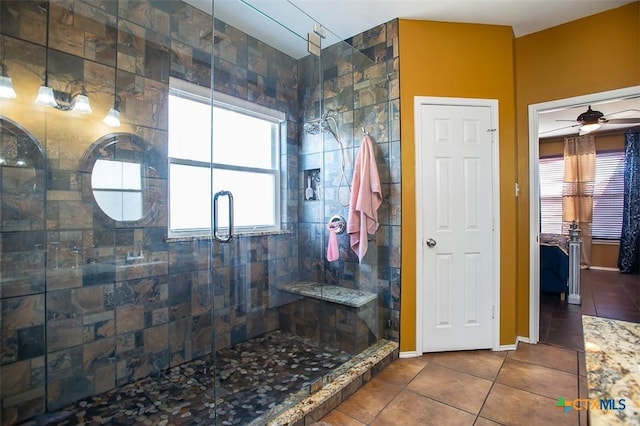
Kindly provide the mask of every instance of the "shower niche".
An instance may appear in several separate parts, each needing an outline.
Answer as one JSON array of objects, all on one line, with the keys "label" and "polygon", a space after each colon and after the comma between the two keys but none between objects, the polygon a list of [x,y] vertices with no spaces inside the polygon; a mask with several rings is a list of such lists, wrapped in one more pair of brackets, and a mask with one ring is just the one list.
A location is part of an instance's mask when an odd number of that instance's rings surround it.
[{"label": "shower niche", "polygon": [[321,182],[320,175],[321,169],[317,168],[318,169],[312,169],[304,170],[304,184],[305,186],[303,196],[304,201],[315,201],[320,200],[320,192]]}]

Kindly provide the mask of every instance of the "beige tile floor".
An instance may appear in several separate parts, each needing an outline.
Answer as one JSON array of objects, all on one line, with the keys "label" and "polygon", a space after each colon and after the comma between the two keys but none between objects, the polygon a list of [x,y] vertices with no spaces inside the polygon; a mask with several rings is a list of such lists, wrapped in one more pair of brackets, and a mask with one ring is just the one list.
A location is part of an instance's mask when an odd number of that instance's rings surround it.
[{"label": "beige tile floor", "polygon": [[387,425],[540,425],[587,425],[587,412],[571,410],[565,414],[562,409],[555,406],[560,396],[568,400],[587,397],[586,371],[583,352],[544,344],[530,345],[521,342],[516,351],[497,352],[487,351],[469,351],[425,354],[418,358],[398,359],[321,420],[335,426]]}]

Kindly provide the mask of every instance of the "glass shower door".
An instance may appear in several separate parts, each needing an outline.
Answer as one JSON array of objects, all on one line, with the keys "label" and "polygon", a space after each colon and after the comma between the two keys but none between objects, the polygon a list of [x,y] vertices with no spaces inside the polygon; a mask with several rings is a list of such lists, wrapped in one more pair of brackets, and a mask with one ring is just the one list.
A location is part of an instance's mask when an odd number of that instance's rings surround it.
[{"label": "glass shower door", "polygon": [[[292,404],[329,383],[335,369],[379,338],[377,249],[372,241],[373,266],[359,265],[349,248],[347,234],[339,235],[339,260],[327,261],[328,224],[335,215],[347,218],[354,157],[363,133],[354,125],[363,113],[370,113],[364,91],[367,87],[373,95],[381,95],[386,78],[369,88],[369,80],[361,82],[374,64],[368,57],[356,51],[287,0],[256,3],[241,1],[214,3],[213,45],[212,196],[220,190],[233,193],[234,236],[224,243],[212,238],[210,258],[213,302],[212,329],[217,372],[218,423],[259,416],[266,420]],[[218,222],[211,226],[228,239],[229,218],[225,197],[219,196]],[[384,76],[385,63],[373,70]],[[362,99],[354,99],[361,83]],[[252,120],[265,125],[253,128]]]},{"label": "glass shower door", "polygon": [[[319,87],[319,57],[306,62],[309,67],[301,78],[300,58],[308,55],[306,33],[313,29],[313,21],[286,1],[262,2],[258,8],[245,1],[214,2],[214,49],[212,91],[212,196],[218,206],[217,223],[215,214],[212,230],[228,241],[222,243],[212,235],[211,252],[211,293],[213,297],[213,344],[216,357],[216,423],[233,422],[262,424],[285,408],[284,401],[293,401],[309,394],[312,382],[322,383],[322,370],[315,356],[324,352],[319,342],[319,324],[323,323],[319,299],[280,289],[299,278],[299,224],[302,170],[298,164],[301,91]],[[278,21],[276,15],[286,9],[304,29],[296,31]],[[321,196],[311,202],[320,216],[323,209]],[[274,31],[284,35],[286,42],[269,38]],[[232,216],[226,199],[229,191],[234,203]],[[308,113],[317,115],[321,105],[316,101],[314,110]],[[316,78],[312,85],[300,83],[307,78]],[[233,237],[229,231],[231,219],[234,227]],[[288,399],[296,393],[298,398]]]}]

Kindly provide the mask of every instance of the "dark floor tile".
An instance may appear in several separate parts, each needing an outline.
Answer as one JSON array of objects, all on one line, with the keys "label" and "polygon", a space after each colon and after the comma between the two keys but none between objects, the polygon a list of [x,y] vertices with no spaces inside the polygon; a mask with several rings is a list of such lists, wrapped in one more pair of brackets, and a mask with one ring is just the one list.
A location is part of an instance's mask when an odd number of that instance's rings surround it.
[{"label": "dark floor tile", "polygon": [[552,332],[571,334],[583,334],[581,320],[580,316],[580,321],[570,320],[552,320],[549,326],[549,331]]},{"label": "dark floor tile", "polygon": [[583,314],[581,311],[555,310],[553,312],[552,318],[555,320],[561,319],[567,322],[581,323],[581,318]]},{"label": "dark floor tile", "polygon": [[607,318],[638,323],[640,323],[640,314],[637,310],[625,309],[616,309],[614,308],[608,309],[597,309],[598,317]]},{"label": "dark floor tile", "polygon": [[608,292],[594,292],[594,299],[595,303],[608,301],[613,302],[617,302],[628,303],[632,305],[636,304],[631,300],[630,300],[625,290],[623,289],[617,289],[616,291]]},{"label": "dark floor tile", "polygon": [[594,302],[588,303],[583,302],[582,312],[581,310],[582,315],[590,315],[595,316],[597,312]]},{"label": "dark floor tile", "polygon": [[569,334],[550,330],[548,334],[547,339],[544,343],[549,343],[549,344],[562,347],[575,349],[580,351],[584,351],[584,338],[582,334]]}]

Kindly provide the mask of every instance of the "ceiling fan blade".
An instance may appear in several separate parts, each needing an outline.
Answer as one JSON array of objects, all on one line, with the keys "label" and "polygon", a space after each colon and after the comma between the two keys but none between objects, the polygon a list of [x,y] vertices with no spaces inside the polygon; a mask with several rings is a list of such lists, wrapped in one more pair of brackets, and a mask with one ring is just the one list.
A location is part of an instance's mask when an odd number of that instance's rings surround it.
[{"label": "ceiling fan blade", "polygon": [[636,109],[632,108],[631,109],[627,109],[611,113],[605,115],[605,119],[614,115],[620,114],[628,112],[640,112],[640,109]]},{"label": "ceiling fan blade", "polygon": [[640,124],[640,117],[635,117],[637,118],[628,118],[610,119],[606,120],[605,123],[610,124]]},{"label": "ceiling fan blade", "polygon": [[571,128],[575,128],[580,126],[580,124],[574,124],[576,125],[566,126],[562,127],[548,130],[541,132],[539,132],[539,135],[543,135],[543,134],[555,132]]}]

